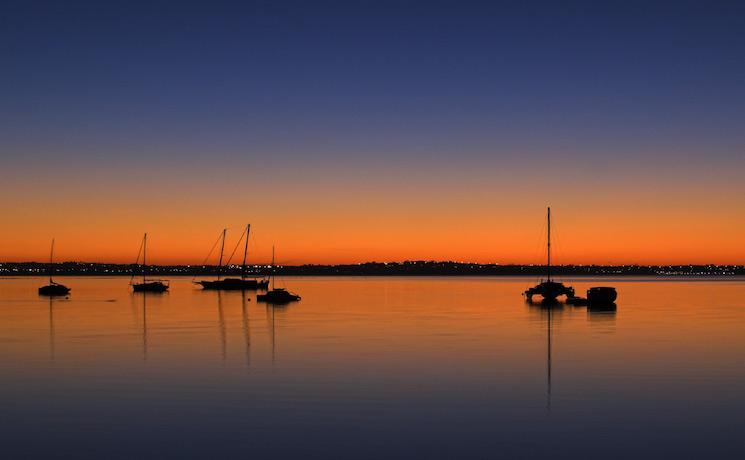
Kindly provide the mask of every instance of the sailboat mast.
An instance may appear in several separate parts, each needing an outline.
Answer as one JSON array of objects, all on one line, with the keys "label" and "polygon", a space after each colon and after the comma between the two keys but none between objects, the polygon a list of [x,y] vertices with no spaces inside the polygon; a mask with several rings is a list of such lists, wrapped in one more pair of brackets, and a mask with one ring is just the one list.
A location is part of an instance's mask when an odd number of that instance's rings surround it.
[{"label": "sailboat mast", "polygon": [[53,237],[51,244],[50,256],[49,271],[49,281],[50,285],[53,284],[53,278],[52,280],[53,270],[53,260],[54,248],[55,240]]},{"label": "sailboat mast", "polygon": [[241,279],[245,279],[246,275],[246,262],[247,260],[248,242],[250,230],[250,224],[247,224],[246,231],[246,237],[244,249],[244,253],[242,265]]},{"label": "sailboat mast", "polygon": [[147,233],[144,234],[143,243],[143,261],[142,270],[143,284],[145,284],[146,280],[146,260],[147,238]]},{"label": "sailboat mast", "polygon": [[217,277],[218,281],[220,280],[221,276],[221,270],[224,252],[225,241],[226,237],[226,233],[227,229],[224,229],[222,233],[222,237],[220,254],[218,268],[218,272]]},{"label": "sailboat mast", "polygon": [[549,206],[547,209],[548,234],[547,241],[547,252],[548,256],[547,265],[547,269],[548,281],[552,280],[551,279],[551,211]]},{"label": "sailboat mast", "polygon": [[272,269],[272,273],[271,282],[272,286],[271,287],[273,291],[275,288],[275,275],[276,271],[275,262],[275,247],[273,244],[272,249],[272,263],[271,261]]}]

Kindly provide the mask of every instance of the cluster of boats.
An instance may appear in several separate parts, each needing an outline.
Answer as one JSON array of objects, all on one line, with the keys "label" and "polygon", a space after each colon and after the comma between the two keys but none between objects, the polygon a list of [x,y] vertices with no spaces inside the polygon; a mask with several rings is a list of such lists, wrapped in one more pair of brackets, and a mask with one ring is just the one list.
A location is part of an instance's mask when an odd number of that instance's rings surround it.
[{"label": "cluster of boats", "polygon": [[596,287],[592,287],[588,289],[584,298],[576,295],[574,288],[552,279],[551,266],[551,210],[549,206],[547,210],[547,226],[548,230],[547,247],[547,277],[538,284],[525,290],[523,294],[528,302],[532,302],[534,296],[541,296],[544,304],[552,304],[557,303],[559,297],[564,296],[566,304],[579,306],[584,305],[601,308],[606,307],[615,307],[615,302],[617,295],[615,288],[606,286]]},{"label": "cluster of boats", "polygon": [[[228,264],[242,242],[245,244],[240,278],[223,278],[220,274],[223,264],[227,229],[224,230],[206,258],[210,257],[216,246],[220,242],[220,252],[218,264],[218,275],[216,280],[202,280],[193,282],[206,290],[246,291],[250,290],[266,292],[257,295],[257,300],[277,304],[300,300],[300,296],[284,289],[274,287],[274,247],[272,251],[272,275],[268,278],[264,277],[248,276],[246,263],[248,252],[248,243],[250,228],[250,223],[245,229],[226,263]],[[525,290],[523,294],[528,302],[532,302],[535,296],[540,296],[544,304],[556,303],[559,297],[564,296],[566,305],[587,305],[593,307],[614,307],[617,294],[615,288],[606,286],[592,287],[586,291],[586,297],[580,297],[575,294],[575,289],[551,278],[551,211],[550,206],[547,211],[548,232],[547,247],[547,277],[538,284]],[[170,288],[167,280],[147,279],[147,234],[145,234],[135,264],[140,266],[142,271],[142,282],[134,282],[134,274],[130,283],[134,292],[165,292]],[[55,296],[63,296],[69,294],[70,288],[54,281],[53,276],[54,239],[52,240],[50,262],[49,284],[38,289],[40,295]]]},{"label": "cluster of boats", "polygon": [[[244,251],[240,278],[223,278],[221,274],[225,249],[225,244],[227,229],[222,230],[220,238],[220,252],[218,266],[218,275],[216,280],[209,280],[193,281],[206,290],[233,291],[266,291],[256,296],[258,301],[276,304],[281,304],[301,300],[300,296],[284,289],[275,287],[274,258],[274,247],[272,251],[272,274],[268,277],[249,276],[247,272],[248,241],[250,232],[250,224],[248,224],[226,264],[229,264],[239,245],[244,242]],[[130,284],[134,292],[141,292],[162,293],[168,291],[170,286],[168,280],[152,279],[147,278],[147,232],[143,237],[135,264],[141,266],[141,282],[135,282],[135,275],[133,275]],[[51,245],[49,279],[49,284],[38,288],[39,295],[52,296],[65,296],[69,294],[71,289],[65,285],[55,282],[53,278],[54,261],[54,238]]]}]

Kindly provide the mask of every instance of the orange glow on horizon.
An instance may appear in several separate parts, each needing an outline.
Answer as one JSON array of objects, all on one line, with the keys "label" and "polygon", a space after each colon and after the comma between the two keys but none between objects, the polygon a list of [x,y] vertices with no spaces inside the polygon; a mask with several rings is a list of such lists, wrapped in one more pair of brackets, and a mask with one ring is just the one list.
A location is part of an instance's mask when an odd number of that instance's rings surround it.
[{"label": "orange glow on horizon", "polygon": [[[449,218],[444,212],[407,211],[403,209],[386,209],[379,217],[365,214],[333,216],[278,216],[253,220],[249,249],[249,263],[266,263],[270,261],[272,244],[277,246],[277,262],[290,265],[308,263],[330,264],[372,261],[449,260],[485,263],[542,263],[545,259],[545,221],[540,208],[533,208],[531,213],[515,209],[485,215],[462,209]],[[641,210],[628,219],[610,212],[585,220],[582,214],[568,215],[555,212],[553,247],[556,264],[677,264],[700,263],[739,264],[745,263],[745,253],[737,228],[743,228],[745,220],[742,216],[726,216],[718,221],[704,218],[679,225],[677,215],[655,216]],[[222,227],[210,223],[212,218],[189,223],[187,217],[174,215],[170,221],[154,216],[150,223],[143,218],[102,223],[84,226],[85,216],[78,216],[54,228],[43,225],[33,225],[26,231],[18,224],[3,228],[0,261],[47,261],[51,236],[57,239],[56,260],[125,263],[134,262],[143,231],[149,232],[149,262],[155,264],[201,264],[218,236]],[[232,252],[244,224],[233,218],[230,223],[225,252],[226,256]],[[207,263],[217,263],[216,251]],[[237,255],[232,262],[241,261]]]},{"label": "orange glow on horizon", "polygon": [[244,181],[230,175],[223,182],[200,184],[173,172],[160,182],[155,176],[139,180],[135,194],[124,172],[114,177],[53,178],[19,198],[6,201],[0,231],[0,261],[47,261],[51,237],[57,238],[56,261],[134,263],[143,232],[149,232],[148,262],[155,264],[201,264],[222,228],[229,228],[225,253],[229,254],[247,222],[252,225],[249,253],[249,263],[269,263],[272,244],[277,246],[277,262],[290,265],[309,263],[325,264],[417,260],[450,260],[482,263],[523,264],[545,262],[545,205],[552,205],[555,263],[559,264],[745,264],[745,245],[741,236],[745,223],[745,202],[737,192],[744,186],[733,180],[707,181],[688,188],[678,187],[687,176],[665,179],[648,172],[627,172],[614,178],[599,177],[595,184],[584,181],[560,183],[549,181],[524,182],[503,174],[430,171],[416,175],[378,173],[370,179],[361,172],[308,172],[305,178],[293,167],[291,179],[279,186],[254,175]]}]

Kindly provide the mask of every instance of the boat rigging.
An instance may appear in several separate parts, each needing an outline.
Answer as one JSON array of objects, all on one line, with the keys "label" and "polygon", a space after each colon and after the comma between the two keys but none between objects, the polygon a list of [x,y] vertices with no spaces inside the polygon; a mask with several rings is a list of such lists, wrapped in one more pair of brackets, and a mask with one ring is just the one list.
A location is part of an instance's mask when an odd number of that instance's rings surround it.
[{"label": "boat rigging", "polygon": [[237,243],[235,248],[228,259],[226,266],[230,261],[241,243],[245,237],[243,259],[241,267],[241,278],[229,278],[221,279],[223,263],[225,242],[227,229],[223,229],[221,237],[220,252],[218,267],[217,280],[206,280],[195,282],[207,290],[254,290],[267,289],[269,285],[269,280],[263,279],[251,278],[247,276],[247,265],[248,243],[250,232],[250,224],[248,224]]},{"label": "boat rigging", "polygon": [[70,288],[61,284],[57,283],[53,280],[54,263],[53,261],[55,241],[53,237],[51,244],[49,268],[49,284],[38,289],[38,293],[41,295],[52,296],[63,296],[68,294],[71,290]]},{"label": "boat rigging", "polygon": [[165,280],[154,280],[148,281],[146,275],[147,265],[146,261],[147,247],[147,233],[145,233],[141,245],[141,250],[138,254],[135,264],[139,263],[140,253],[142,256],[142,266],[141,264],[142,279],[142,283],[133,283],[134,277],[134,273],[130,281],[134,292],[166,292],[169,288],[169,282]]}]

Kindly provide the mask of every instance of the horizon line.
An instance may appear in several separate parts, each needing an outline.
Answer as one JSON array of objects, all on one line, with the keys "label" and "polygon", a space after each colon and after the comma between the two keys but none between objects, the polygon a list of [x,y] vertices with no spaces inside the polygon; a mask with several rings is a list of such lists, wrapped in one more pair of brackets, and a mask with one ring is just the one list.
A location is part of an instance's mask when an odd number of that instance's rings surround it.
[{"label": "horizon line", "polygon": [[[252,267],[268,267],[272,266],[291,267],[302,267],[306,266],[327,267],[353,266],[377,264],[382,265],[423,264],[452,264],[482,266],[525,267],[542,267],[548,265],[544,263],[520,263],[510,262],[506,263],[494,262],[482,262],[447,260],[423,259],[408,259],[399,261],[372,261],[340,263],[312,263],[292,264],[250,263],[245,265]],[[550,265],[554,267],[686,267],[745,267],[745,263],[631,263],[562,263]],[[68,260],[69,261],[52,262],[51,265],[62,265],[67,264],[90,265],[139,266],[144,264],[119,262],[99,262]],[[150,267],[218,267],[218,264],[190,263],[157,263],[146,265]],[[29,265],[33,264],[40,265],[50,265],[50,262],[28,261],[0,261],[0,265]],[[222,264],[222,267],[241,267],[239,263]]]}]

